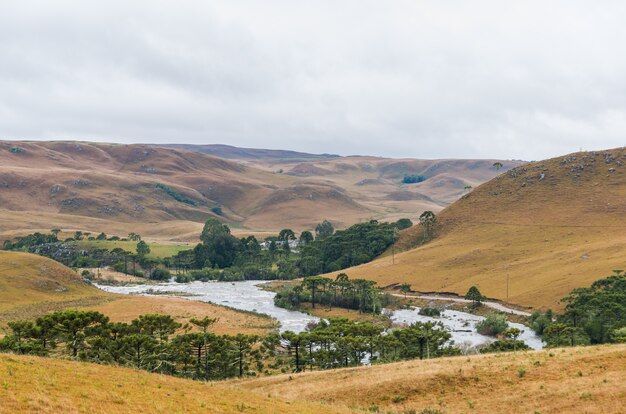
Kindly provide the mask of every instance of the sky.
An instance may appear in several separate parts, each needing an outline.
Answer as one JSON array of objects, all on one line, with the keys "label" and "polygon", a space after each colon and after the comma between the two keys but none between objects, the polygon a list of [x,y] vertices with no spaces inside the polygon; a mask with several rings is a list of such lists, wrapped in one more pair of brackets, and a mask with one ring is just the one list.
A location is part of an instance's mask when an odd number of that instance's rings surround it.
[{"label": "sky", "polygon": [[226,144],[246,147],[288,149],[310,152],[424,158],[491,158],[537,160],[576,151],[626,146],[626,1],[503,1],[407,0],[225,1],[0,0],[0,139],[75,140],[134,143]]}]

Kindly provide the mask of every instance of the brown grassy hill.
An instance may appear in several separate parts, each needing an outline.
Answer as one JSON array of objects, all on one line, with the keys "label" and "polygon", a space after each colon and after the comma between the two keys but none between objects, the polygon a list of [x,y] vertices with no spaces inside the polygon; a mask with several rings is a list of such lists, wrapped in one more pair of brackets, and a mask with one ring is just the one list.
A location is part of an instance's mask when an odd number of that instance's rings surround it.
[{"label": "brown grassy hill", "polygon": [[0,354],[0,414],[35,413],[87,413],[92,414],[129,413],[210,413],[221,414],[238,413],[281,414],[293,413],[314,414],[349,413],[354,411],[315,403],[287,401],[265,395],[243,392],[218,383],[208,383],[183,379],[124,368],[44,358]]},{"label": "brown grassy hill", "polygon": [[[490,297],[507,300],[507,281],[508,277],[508,302],[535,307],[561,307],[559,300],[574,288],[585,286],[611,273],[612,269],[624,269],[626,264],[625,236],[626,220],[626,149],[617,149],[608,151],[575,154],[520,166],[480,186],[440,213],[436,240],[396,256],[396,265],[392,265],[389,257],[349,270],[350,277],[369,277],[384,285],[406,281],[419,291],[443,291],[464,294],[471,285],[477,285],[482,292]],[[421,228],[415,227],[403,234],[399,244],[405,247],[415,246],[422,238]]]},{"label": "brown grassy hill", "polygon": [[357,368],[260,378],[255,380],[233,382],[235,388],[249,390],[264,395],[276,395],[289,400],[321,401],[336,407],[358,407],[365,411],[396,413],[418,413],[427,408],[446,414],[467,413],[538,413],[547,414],[580,413],[597,414],[622,413],[626,404],[626,345],[614,345],[503,354],[434,359]]},{"label": "brown grassy hill", "polygon": [[338,370],[314,372],[225,382],[207,383],[165,376],[124,368],[45,358],[0,354],[0,370],[3,374],[0,389],[0,413],[136,413],[246,413],[360,413],[365,412],[418,413],[427,408],[446,414],[476,413],[530,413],[555,414],[568,413],[613,414],[622,413],[626,398],[626,345],[614,345],[492,355],[434,359]]},{"label": "brown grassy hill", "polygon": [[40,256],[17,252],[0,251],[0,337],[7,322],[20,319],[32,319],[51,312],[70,308],[96,310],[105,314],[113,321],[128,322],[142,314],[155,313],[171,315],[181,323],[186,323],[192,318],[201,318],[205,316],[218,317],[219,321],[212,327],[212,331],[219,334],[247,333],[252,334],[263,334],[276,328],[275,322],[268,318],[248,313],[240,312],[215,305],[178,298],[117,295],[107,293],[83,282],[76,272],[52,260]]},{"label": "brown grassy hill", "polygon": [[[47,230],[56,226],[65,230],[102,231],[123,236],[132,230],[154,240],[191,240],[197,238],[199,225],[209,217],[219,217],[240,232],[275,231],[288,227],[298,230],[310,229],[324,219],[331,219],[338,229],[366,219],[394,220],[403,217],[415,218],[424,210],[438,211],[462,195],[466,184],[475,185],[496,175],[492,161],[454,160],[394,160],[371,157],[352,157],[320,156],[271,150],[252,150],[227,147],[215,153],[233,159],[224,159],[203,153],[200,147],[188,146],[196,151],[145,145],[122,145],[79,142],[20,142],[0,141],[0,236],[5,238],[37,230]],[[404,174],[420,174],[428,178],[425,182],[413,185],[401,185]],[[505,162],[505,168],[516,166],[519,162]]]},{"label": "brown grassy hill", "polygon": [[[0,235],[56,226],[91,231],[115,231],[123,227],[125,234],[146,223],[158,223],[155,236],[162,238],[180,238],[179,234],[196,233],[197,223],[202,223],[209,217],[219,217],[235,227],[249,228],[247,221],[255,215],[255,228],[277,230],[288,224],[295,228],[310,226],[324,219],[324,212],[339,209],[345,213],[348,224],[375,213],[351,198],[343,189],[324,182],[316,182],[310,191],[300,191],[303,185],[298,178],[259,169],[197,152],[140,145],[97,144],[80,142],[0,142],[0,206],[5,211],[12,212],[10,219],[0,221]],[[279,201],[281,225],[260,220],[257,217],[272,217]],[[168,233],[161,223],[174,221],[185,224]],[[306,219],[291,217],[289,211],[300,213],[302,209],[308,210]],[[32,214],[45,215],[35,223],[29,223]],[[276,192],[283,193],[282,198],[277,199]],[[26,222],[27,226],[20,226],[21,221]]]}]

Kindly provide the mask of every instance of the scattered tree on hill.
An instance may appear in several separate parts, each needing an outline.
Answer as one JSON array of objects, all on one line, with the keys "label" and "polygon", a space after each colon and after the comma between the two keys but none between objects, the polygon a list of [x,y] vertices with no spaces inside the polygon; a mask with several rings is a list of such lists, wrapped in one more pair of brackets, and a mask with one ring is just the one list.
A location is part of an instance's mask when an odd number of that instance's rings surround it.
[{"label": "scattered tree on hill", "polygon": [[420,215],[419,219],[420,223],[423,227],[423,235],[424,233],[423,242],[430,240],[432,237],[432,230],[436,222],[436,215],[431,211],[425,211]]},{"label": "scattered tree on hill", "polygon": [[413,226],[413,222],[410,219],[406,218],[401,218],[396,222],[396,226],[398,230],[403,230],[409,228]]},{"label": "scattered tree on hill", "polygon": [[335,231],[334,227],[328,220],[324,220],[324,221],[316,226],[315,230],[316,236],[316,240],[323,240],[333,235]]},{"label": "scattered tree on hill", "polygon": [[497,171],[499,171],[503,166],[504,165],[500,162],[495,162],[494,161],[493,166],[496,170]]},{"label": "scattered tree on hill", "polygon": [[61,231],[61,229],[57,227],[56,227],[52,229],[51,228],[51,233],[56,237],[58,238],[58,235]]},{"label": "scattered tree on hill", "polygon": [[102,232],[96,237],[96,241],[97,240],[103,241],[101,240],[107,240],[107,235],[103,232]]},{"label": "scattered tree on hill", "polygon": [[82,231],[75,231],[74,236],[73,238],[78,241],[82,240],[83,236],[83,235]]}]

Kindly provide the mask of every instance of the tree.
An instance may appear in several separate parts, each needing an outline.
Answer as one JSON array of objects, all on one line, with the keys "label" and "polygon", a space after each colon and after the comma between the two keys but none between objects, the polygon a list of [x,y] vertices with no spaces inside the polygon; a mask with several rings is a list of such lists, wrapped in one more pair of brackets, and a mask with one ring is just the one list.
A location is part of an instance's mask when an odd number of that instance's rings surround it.
[{"label": "tree", "polygon": [[138,333],[148,335],[161,343],[168,342],[170,336],[176,332],[181,326],[181,324],[175,321],[172,316],[159,314],[146,314],[139,316],[139,318],[132,321],[132,326]]},{"label": "tree", "polygon": [[468,300],[472,301],[472,306],[476,308],[480,306],[481,306],[482,302],[485,298],[476,286],[471,286],[473,287],[470,287],[464,298]]},{"label": "tree", "polygon": [[315,230],[316,236],[316,240],[322,240],[333,235],[335,231],[333,226],[328,220],[324,220],[324,221],[316,226]]},{"label": "tree", "polygon": [[99,332],[108,322],[108,318],[104,315],[95,311],[87,311],[65,310],[51,315],[52,321],[62,340],[70,351],[73,357],[78,356],[78,352],[83,349],[84,344],[87,337]]},{"label": "tree", "polygon": [[80,231],[76,231],[73,238],[78,241],[83,239],[83,233]]},{"label": "tree", "polygon": [[406,299],[407,293],[409,293],[411,290],[411,285],[407,283],[404,283],[400,285],[400,290],[404,295]]},{"label": "tree", "polygon": [[403,230],[409,228],[413,226],[413,222],[410,219],[406,218],[400,218],[395,224],[397,229],[399,230]]},{"label": "tree", "polygon": [[495,162],[494,161],[493,166],[496,170],[497,171],[499,171],[503,166],[504,165],[500,162]]},{"label": "tree", "polygon": [[436,222],[436,215],[431,211],[425,211],[420,215],[419,219],[420,223],[423,227],[424,231],[423,233],[424,235],[423,240],[424,242],[428,240],[432,237],[432,229]]},{"label": "tree", "polygon": [[236,237],[232,236],[229,227],[223,224],[217,218],[211,218],[206,221],[202,232],[200,236],[201,244],[195,247],[194,252],[196,259],[196,265],[203,268],[207,261],[213,266],[220,268],[224,268],[231,267],[235,261],[240,248],[240,242]]},{"label": "tree", "polygon": [[141,260],[145,258],[145,256],[149,254],[151,250],[147,243],[145,241],[141,240],[137,243],[136,247],[137,257]]},{"label": "tree", "polygon": [[303,231],[300,235],[300,243],[303,245],[305,245],[313,241],[314,239],[312,233],[309,231]]},{"label": "tree", "polygon": [[295,240],[296,238],[294,231],[290,229],[284,229],[279,232],[279,237],[278,235],[279,240],[284,241],[282,242],[287,242],[291,240]]},{"label": "tree", "polygon": [[305,277],[303,281],[306,287],[311,290],[311,296],[312,308],[315,308],[315,294],[319,287],[327,283],[331,280],[325,277],[317,276],[312,276],[308,277]]},{"label": "tree", "polygon": [[139,234],[132,232],[128,234],[128,239],[131,241],[139,241],[141,240],[141,236]]},{"label": "tree", "polygon": [[51,233],[56,237],[58,237],[58,235],[61,231],[61,229],[57,227],[56,227],[52,229],[51,228]]},{"label": "tree", "polygon": [[105,240],[107,239],[107,235],[103,232],[101,232],[96,238],[96,240],[103,241],[101,240]]},{"label": "tree", "polygon": [[203,333],[207,333],[208,329],[208,327],[212,325],[217,322],[220,318],[210,318],[206,315],[205,317],[201,319],[193,318],[190,319],[190,323],[191,323],[201,329]]}]

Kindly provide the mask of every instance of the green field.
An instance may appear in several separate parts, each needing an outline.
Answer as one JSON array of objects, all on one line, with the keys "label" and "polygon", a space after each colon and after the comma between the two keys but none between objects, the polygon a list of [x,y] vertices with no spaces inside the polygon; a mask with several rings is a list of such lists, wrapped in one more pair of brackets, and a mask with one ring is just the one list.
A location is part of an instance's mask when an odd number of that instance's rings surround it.
[{"label": "green field", "polygon": [[[94,240],[81,240],[78,244],[79,247],[86,249],[94,248],[112,250],[116,248],[120,248],[130,252],[136,252],[136,248],[137,242],[133,241]],[[194,246],[190,244],[165,244],[161,243],[147,242],[150,248],[150,252],[147,257],[154,258],[163,258],[173,256],[182,251],[192,249]]]}]

